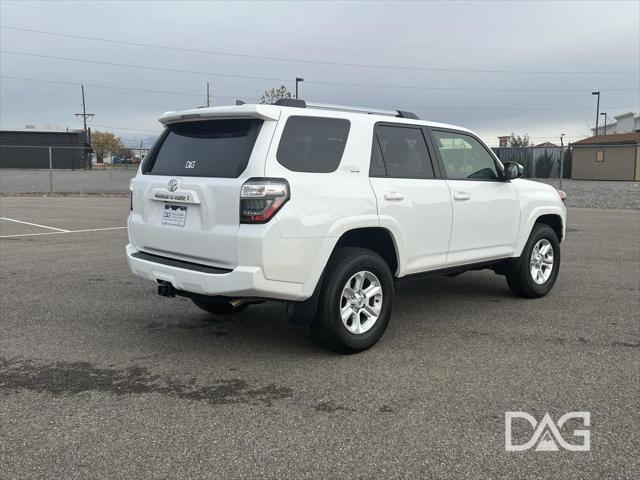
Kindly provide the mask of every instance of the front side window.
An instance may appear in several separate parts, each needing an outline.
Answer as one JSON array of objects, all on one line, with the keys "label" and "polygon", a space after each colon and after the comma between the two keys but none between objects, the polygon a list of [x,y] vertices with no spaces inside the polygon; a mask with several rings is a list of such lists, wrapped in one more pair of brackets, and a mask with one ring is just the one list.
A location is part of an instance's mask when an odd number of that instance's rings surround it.
[{"label": "front side window", "polygon": [[423,133],[420,128],[397,126],[378,125],[375,130],[375,135],[378,139],[383,158],[387,176],[398,178],[434,178],[434,174]]},{"label": "front side window", "polygon": [[460,133],[437,131],[432,132],[435,141],[435,145],[438,149],[446,172],[447,178],[452,179],[474,179],[495,180],[499,179],[494,160],[480,143],[480,142],[471,136]]},{"label": "front side window", "polygon": [[346,144],[350,128],[350,122],[345,119],[299,116],[290,116],[285,124],[276,155],[279,163],[291,171],[302,172],[327,173],[335,171],[340,163]]}]

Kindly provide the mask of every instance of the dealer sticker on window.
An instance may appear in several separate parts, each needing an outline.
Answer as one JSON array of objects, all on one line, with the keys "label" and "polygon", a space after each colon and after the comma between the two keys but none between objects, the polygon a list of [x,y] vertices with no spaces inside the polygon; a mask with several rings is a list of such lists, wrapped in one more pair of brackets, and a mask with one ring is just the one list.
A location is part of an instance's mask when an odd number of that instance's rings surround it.
[{"label": "dealer sticker on window", "polygon": [[165,224],[179,226],[185,226],[187,208],[186,206],[166,205],[165,204],[164,208],[162,220],[162,224]]}]

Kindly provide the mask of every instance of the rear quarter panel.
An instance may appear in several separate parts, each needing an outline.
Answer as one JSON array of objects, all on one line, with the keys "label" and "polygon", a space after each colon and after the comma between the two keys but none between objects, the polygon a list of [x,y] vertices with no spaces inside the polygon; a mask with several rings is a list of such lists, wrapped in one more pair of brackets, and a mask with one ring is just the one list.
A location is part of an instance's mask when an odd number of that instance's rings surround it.
[{"label": "rear quarter panel", "polygon": [[[311,294],[340,236],[349,230],[362,227],[379,227],[376,198],[369,182],[369,164],[371,149],[373,121],[362,115],[350,116],[338,113],[291,108],[282,111],[266,161],[264,176],[269,177],[284,178],[289,182],[291,198],[274,217],[282,238],[291,242],[282,242],[292,248],[281,255],[279,271],[297,270],[299,276],[303,271],[307,272],[304,289],[306,293]],[[276,156],[280,140],[286,121],[291,116],[319,116],[346,119],[350,121],[349,135],[340,164],[335,171],[327,173],[308,173],[291,171],[279,163]]]},{"label": "rear quarter panel", "polygon": [[281,135],[287,118],[291,116],[316,116],[329,117],[333,115],[327,111],[321,113],[303,109],[290,109],[285,116],[284,111],[278,124],[265,166],[265,177],[287,178],[291,188],[291,198],[276,216],[279,229],[284,238],[293,238],[308,237],[313,238],[338,237],[348,230],[360,227],[378,226],[376,198],[368,180],[369,162],[371,147],[372,122],[360,119],[361,115],[355,115],[351,118],[336,114],[334,118],[347,118],[350,122],[350,132],[340,164],[335,171],[328,173],[316,173],[294,172],[281,165],[277,160],[276,155]]}]

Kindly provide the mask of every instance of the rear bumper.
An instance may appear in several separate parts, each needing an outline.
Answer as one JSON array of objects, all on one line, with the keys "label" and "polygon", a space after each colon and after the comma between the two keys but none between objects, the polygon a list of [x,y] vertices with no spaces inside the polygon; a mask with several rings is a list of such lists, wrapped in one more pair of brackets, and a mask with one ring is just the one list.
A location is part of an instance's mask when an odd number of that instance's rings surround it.
[{"label": "rear bumper", "polygon": [[[230,271],[221,269],[210,268],[182,262],[165,261],[161,263],[153,260],[152,256],[141,255],[133,245],[129,244],[126,248],[127,261],[132,272],[138,276],[156,282],[160,281],[169,282],[178,290],[204,295],[215,296],[246,297],[259,297],[286,300],[303,300],[303,284],[299,283],[269,280],[265,276],[263,271],[260,267],[246,266],[239,266]],[[223,273],[209,273],[218,270]]]}]

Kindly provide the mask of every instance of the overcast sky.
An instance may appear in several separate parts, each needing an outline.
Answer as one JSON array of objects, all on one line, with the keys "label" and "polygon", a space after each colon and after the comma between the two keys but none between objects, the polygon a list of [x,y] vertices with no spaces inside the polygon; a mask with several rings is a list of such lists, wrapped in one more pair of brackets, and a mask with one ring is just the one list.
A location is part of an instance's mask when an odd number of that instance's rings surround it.
[{"label": "overcast sky", "polygon": [[[0,128],[24,128],[25,124],[80,127],[73,114],[81,111],[80,86],[53,82],[86,83],[87,109],[94,114],[93,129],[111,130],[128,138],[160,130],[157,117],[165,111],[204,105],[207,79],[213,84],[213,104],[231,104],[235,98],[256,101],[265,89],[284,84],[293,91],[295,76],[305,77],[300,97],[319,102],[400,108],[416,112],[421,118],[461,125],[475,130],[493,146],[498,135],[528,132],[534,143],[557,140],[562,132],[570,141],[587,136],[595,121],[595,90],[601,90],[601,110],[613,115],[640,109],[640,1],[558,2],[203,2],[166,1],[90,2],[18,2],[1,0]],[[117,43],[113,41],[171,47],[175,49]]]}]

